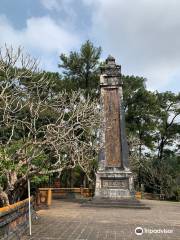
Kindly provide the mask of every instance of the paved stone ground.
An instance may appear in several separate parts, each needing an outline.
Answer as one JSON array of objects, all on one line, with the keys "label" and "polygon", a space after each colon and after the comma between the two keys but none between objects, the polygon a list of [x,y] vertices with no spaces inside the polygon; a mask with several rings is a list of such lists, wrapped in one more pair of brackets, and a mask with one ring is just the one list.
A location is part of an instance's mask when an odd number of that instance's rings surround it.
[{"label": "paved stone ground", "polygon": [[[161,240],[169,239],[171,240],[180,239],[180,203],[144,200],[144,202],[151,206],[151,210],[122,209],[108,208],[89,208],[81,207],[79,203],[75,202],[69,202],[60,200],[56,200],[50,209],[46,210],[40,210],[38,213],[39,218],[36,223],[33,224],[32,229],[32,237],[25,236],[21,239],[26,240],[99,240],[132,240],[141,239],[145,240],[152,239],[163,239]],[[135,236],[135,227],[141,227],[144,229],[166,229],[173,230],[173,233],[145,233],[141,236]]]}]

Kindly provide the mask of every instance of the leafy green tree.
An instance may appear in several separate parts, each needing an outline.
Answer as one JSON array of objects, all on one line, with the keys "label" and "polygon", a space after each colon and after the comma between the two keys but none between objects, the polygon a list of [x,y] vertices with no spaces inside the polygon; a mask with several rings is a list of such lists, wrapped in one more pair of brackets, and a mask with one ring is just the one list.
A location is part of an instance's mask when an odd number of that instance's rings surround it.
[{"label": "leafy green tree", "polygon": [[[155,123],[155,117],[154,117],[156,109],[156,99],[154,93],[146,90],[145,85],[145,79],[143,78],[131,76],[123,76],[122,78],[123,80],[124,104],[126,120],[126,124],[127,132],[129,136],[131,135],[135,137],[138,141],[137,140],[138,146],[138,169],[137,176],[139,189],[142,183],[142,173],[144,153],[143,152],[147,149],[152,150],[154,145],[153,140],[153,132],[155,129],[156,124]],[[136,149],[137,151],[137,146]]]},{"label": "leafy green tree", "polygon": [[157,104],[159,108],[158,117],[158,131],[156,135],[156,141],[158,145],[158,159],[160,160],[163,158],[164,152],[167,146],[170,147],[175,147],[180,135],[180,125],[178,119],[180,115],[180,94],[175,94],[170,92],[160,93],[157,92],[156,97],[157,95]]},{"label": "leafy green tree", "polygon": [[146,79],[142,77],[134,76],[128,76],[122,75],[123,89],[123,98],[125,113],[131,105],[134,104],[135,99],[138,91],[145,91],[146,89],[145,85],[146,81]]},{"label": "leafy green tree", "polygon": [[176,169],[179,169],[178,160],[178,144],[179,132],[180,132],[178,120],[180,110],[179,107],[179,94],[177,95],[170,92],[160,93],[147,91],[145,85],[145,79],[143,78],[131,76],[123,76],[124,104],[126,119],[126,126],[129,139],[129,144],[133,143],[133,147],[130,146],[130,156],[132,168],[136,176],[137,188],[140,190],[143,183],[146,190],[158,193],[164,193],[168,198],[175,194],[174,187],[176,190],[178,175]]},{"label": "leafy green tree", "polygon": [[97,74],[101,52],[101,48],[99,47],[95,47],[92,42],[91,43],[88,39],[81,47],[79,52],[74,51],[70,52],[69,56],[64,55],[66,54],[61,54],[60,57],[60,62],[59,67],[63,69],[64,70],[63,72],[66,76],[64,80],[66,81],[70,80],[76,82],[76,86],[79,88],[87,89],[97,88],[99,79],[97,75]]},{"label": "leafy green tree", "polygon": [[157,172],[157,180],[159,187],[159,192],[166,194],[167,198],[172,196],[172,190],[176,185],[176,178],[178,178],[177,171],[180,167],[180,163],[178,159],[179,145],[178,140],[180,136],[180,125],[178,119],[180,115],[180,94],[176,94],[169,92],[164,93],[156,93],[157,101],[157,105],[159,110],[157,114],[157,120],[156,131],[154,135],[154,141],[157,148],[157,155],[154,161],[154,166]]}]

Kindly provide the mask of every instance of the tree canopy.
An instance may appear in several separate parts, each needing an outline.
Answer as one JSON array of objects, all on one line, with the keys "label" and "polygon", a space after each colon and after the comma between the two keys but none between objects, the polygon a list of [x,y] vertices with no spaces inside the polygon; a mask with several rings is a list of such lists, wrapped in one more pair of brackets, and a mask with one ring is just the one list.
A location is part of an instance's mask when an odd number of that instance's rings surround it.
[{"label": "tree canopy", "polygon": [[25,58],[20,48],[17,52],[11,48],[6,48],[4,55],[1,52],[0,67],[0,125],[1,123],[0,136],[1,143],[0,150],[0,183],[8,197],[11,203],[17,200],[22,196],[27,182],[27,178],[47,174],[64,171],[62,170],[78,166],[86,173],[88,177],[93,167],[92,163],[98,152],[99,143],[96,139],[96,129],[98,128],[100,120],[99,115],[98,102],[87,95],[85,100],[83,91],[72,91],[67,93],[65,90],[57,91],[54,90],[57,75],[43,72],[38,72],[34,60],[28,57]]},{"label": "tree canopy", "polygon": [[83,44],[82,45],[79,52],[75,51],[70,52],[68,56],[64,54],[60,54],[60,60],[59,67],[63,69],[63,72],[65,76],[65,81],[70,80],[76,83],[74,87],[82,88],[87,90],[98,87],[98,73],[97,75],[99,65],[100,63],[101,47],[95,47],[92,42],[88,40]]}]

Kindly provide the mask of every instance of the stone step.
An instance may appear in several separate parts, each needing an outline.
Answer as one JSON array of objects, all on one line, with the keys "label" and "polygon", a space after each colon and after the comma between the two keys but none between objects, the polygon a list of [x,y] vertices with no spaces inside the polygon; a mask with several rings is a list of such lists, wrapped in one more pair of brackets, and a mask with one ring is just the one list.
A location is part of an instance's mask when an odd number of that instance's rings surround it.
[{"label": "stone step", "polygon": [[88,202],[92,201],[90,202],[96,202],[96,203],[100,202],[100,203],[104,202],[113,203],[111,202],[120,203],[138,203],[136,204],[141,203],[143,202],[138,201],[140,200],[130,198],[126,199],[113,199],[99,198],[101,199],[97,198],[95,198],[91,200]]},{"label": "stone step", "polygon": [[106,205],[102,205],[88,204],[82,204],[82,207],[87,207],[102,208],[122,208],[137,209],[141,209],[146,210],[151,209],[151,208],[147,206],[135,205],[108,205],[110,204]]},{"label": "stone step", "polygon": [[99,203],[88,203],[86,204],[100,205],[123,205],[127,206],[125,205],[138,206],[136,205],[141,206],[147,206],[145,204],[139,203],[141,204],[133,203],[125,203],[121,202],[123,203],[118,203],[114,202],[110,203],[102,202],[103,203],[97,202]]},{"label": "stone step", "polygon": [[126,199],[121,200],[117,200],[103,199],[94,199],[91,201],[89,201],[82,203],[81,207],[92,207],[109,208],[126,208],[143,209],[150,209],[150,207],[145,205],[145,204],[137,200],[130,199],[124,200]]}]

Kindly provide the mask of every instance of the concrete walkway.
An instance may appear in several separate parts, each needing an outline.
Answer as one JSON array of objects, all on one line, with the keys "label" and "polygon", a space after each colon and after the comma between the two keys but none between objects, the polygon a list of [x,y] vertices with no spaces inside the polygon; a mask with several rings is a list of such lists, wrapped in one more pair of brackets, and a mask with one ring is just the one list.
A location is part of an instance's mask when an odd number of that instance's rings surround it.
[{"label": "concrete walkway", "polygon": [[[56,200],[50,209],[46,210],[40,210],[38,213],[39,219],[32,225],[32,237],[25,236],[21,239],[26,240],[103,240],[128,240],[141,239],[145,240],[152,239],[160,239],[164,240],[169,239],[171,240],[180,239],[180,203],[144,200],[145,203],[151,206],[151,210],[124,209],[86,208],[81,207],[79,203],[75,202],[69,202],[61,200]],[[140,237],[135,234],[135,227],[142,227],[144,232]],[[151,230],[166,231],[168,230],[173,233],[147,233],[144,231],[153,231]]]}]

